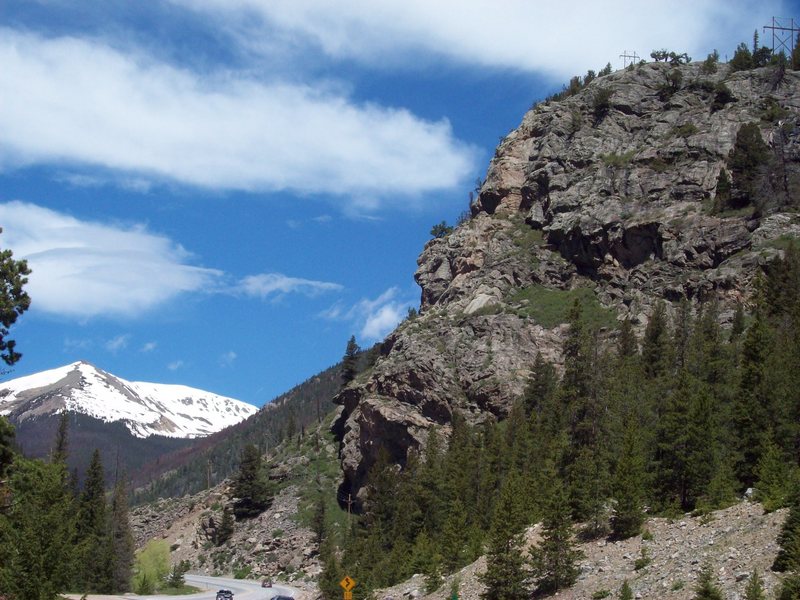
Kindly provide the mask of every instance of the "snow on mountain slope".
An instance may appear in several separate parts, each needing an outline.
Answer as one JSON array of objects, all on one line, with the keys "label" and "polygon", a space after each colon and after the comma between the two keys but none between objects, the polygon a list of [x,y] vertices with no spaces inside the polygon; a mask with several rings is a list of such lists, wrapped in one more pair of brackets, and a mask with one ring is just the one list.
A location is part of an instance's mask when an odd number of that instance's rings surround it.
[{"label": "snow on mountain slope", "polygon": [[191,438],[205,436],[237,423],[258,411],[257,407],[237,400],[186,386],[126,381],[84,362],[77,363],[0,383],[0,414],[9,416],[18,421],[69,411],[87,415],[106,422],[122,421],[134,436],[144,438],[154,435],[181,438]]}]

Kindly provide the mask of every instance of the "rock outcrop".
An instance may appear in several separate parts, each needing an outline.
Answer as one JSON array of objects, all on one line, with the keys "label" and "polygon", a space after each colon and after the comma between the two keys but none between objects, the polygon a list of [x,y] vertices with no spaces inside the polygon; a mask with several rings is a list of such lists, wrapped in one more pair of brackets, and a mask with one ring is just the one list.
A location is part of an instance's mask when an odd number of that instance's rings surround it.
[{"label": "rock outcrop", "polygon": [[[750,298],[754,274],[779,253],[787,238],[800,236],[800,73],[787,71],[779,81],[774,67],[731,73],[727,64],[708,74],[700,63],[677,67],[653,62],[598,78],[576,95],[535,106],[499,145],[469,218],[448,235],[429,241],[420,256],[415,277],[422,289],[420,314],[402,323],[383,343],[380,357],[370,372],[355,381],[336,398],[344,408],[334,428],[340,436],[345,491],[358,495],[381,447],[401,466],[411,451],[423,445],[433,425],[446,433],[454,410],[462,413],[473,423],[504,416],[524,389],[537,354],[558,364],[565,327],[559,308],[578,296],[606,336],[612,336],[616,322],[627,317],[641,330],[657,300],[719,301],[722,321],[730,321],[737,304]],[[754,122],[769,153],[749,184],[749,198],[738,207],[721,203],[720,181],[732,175],[731,156],[741,127]]]}]

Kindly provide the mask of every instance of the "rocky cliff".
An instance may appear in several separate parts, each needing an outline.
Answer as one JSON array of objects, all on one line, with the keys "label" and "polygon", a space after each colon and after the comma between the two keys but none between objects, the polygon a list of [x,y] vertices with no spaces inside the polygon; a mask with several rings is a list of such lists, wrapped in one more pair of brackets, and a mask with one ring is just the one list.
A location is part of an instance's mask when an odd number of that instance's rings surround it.
[{"label": "rocky cliff", "polygon": [[402,465],[411,450],[424,444],[431,426],[447,431],[454,410],[475,422],[504,416],[525,388],[536,355],[559,363],[566,309],[574,298],[580,298],[587,315],[607,338],[625,317],[641,329],[656,301],[719,301],[721,319],[729,321],[736,306],[751,296],[754,275],[792,238],[800,236],[800,73],[767,68],[736,72],[721,64],[711,70],[699,62],[678,67],[652,62],[598,78],[572,96],[536,105],[498,146],[481,189],[471,208],[472,216],[447,235],[429,242],[419,258],[416,279],[422,289],[420,315],[401,324],[384,342],[379,361],[336,397],[343,409],[335,428],[340,438],[345,490],[358,494],[381,447]]}]

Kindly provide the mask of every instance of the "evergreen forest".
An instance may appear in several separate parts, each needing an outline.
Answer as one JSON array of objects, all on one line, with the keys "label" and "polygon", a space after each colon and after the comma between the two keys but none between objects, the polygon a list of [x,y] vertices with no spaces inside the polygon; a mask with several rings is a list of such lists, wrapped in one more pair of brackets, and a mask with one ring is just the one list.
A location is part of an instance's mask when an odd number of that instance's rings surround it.
[{"label": "evergreen forest", "polygon": [[119,474],[108,497],[100,452],[95,450],[81,490],[75,473],[70,474],[66,465],[68,446],[67,417],[64,413],[49,461],[26,458],[14,450],[14,429],[4,417],[0,417],[0,596],[22,600],[49,600],[68,590],[83,593],[121,593],[130,590],[134,555],[134,546],[130,528],[128,505],[129,490],[124,475]]},{"label": "evergreen forest", "polygon": [[[721,328],[717,304],[657,304],[641,337],[636,336],[630,322],[623,322],[608,345],[600,340],[604,333],[587,325],[579,301],[571,307],[562,374],[539,357],[526,392],[503,422],[472,427],[456,413],[448,441],[434,430],[422,456],[413,456],[401,472],[384,457],[371,468],[365,510],[344,535],[324,534],[321,550],[326,569],[320,583],[327,598],[339,597],[338,581],[345,571],[360,582],[353,597],[424,572],[432,590],[438,587],[443,577],[487,552],[488,566],[484,578],[487,600],[527,598],[534,592],[553,592],[569,586],[577,578],[577,539],[622,539],[640,534],[645,516],[702,513],[727,506],[746,494],[761,502],[768,511],[798,503],[800,416],[795,391],[800,388],[800,252],[791,245],[783,258],[772,262],[758,283],[754,303],[738,308],[729,328]],[[543,541],[529,554],[522,551],[522,532],[536,522],[543,522]],[[781,547],[792,547],[796,528],[789,528]],[[799,563],[794,562],[782,569],[793,572]]]}]

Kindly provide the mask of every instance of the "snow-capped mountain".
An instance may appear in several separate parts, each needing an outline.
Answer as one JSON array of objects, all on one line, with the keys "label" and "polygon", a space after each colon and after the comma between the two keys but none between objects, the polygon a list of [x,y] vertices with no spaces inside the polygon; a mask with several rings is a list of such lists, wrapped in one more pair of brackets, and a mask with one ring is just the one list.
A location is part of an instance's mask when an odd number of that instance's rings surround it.
[{"label": "snow-capped mountain", "polygon": [[146,438],[154,435],[175,438],[193,438],[206,436],[244,420],[259,410],[255,406],[230,398],[186,386],[126,381],[85,362],[77,363],[0,383],[0,415],[10,416],[17,424],[41,417],[59,414],[65,411],[87,416],[107,423],[120,422],[137,438]]}]

